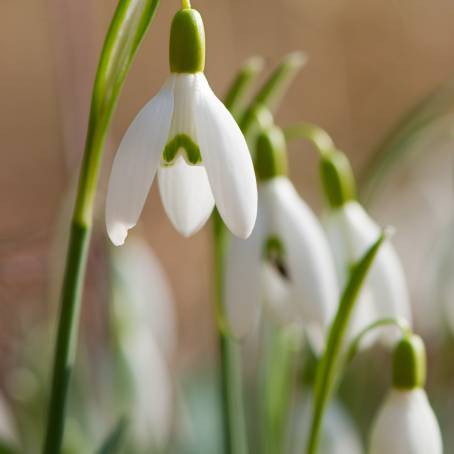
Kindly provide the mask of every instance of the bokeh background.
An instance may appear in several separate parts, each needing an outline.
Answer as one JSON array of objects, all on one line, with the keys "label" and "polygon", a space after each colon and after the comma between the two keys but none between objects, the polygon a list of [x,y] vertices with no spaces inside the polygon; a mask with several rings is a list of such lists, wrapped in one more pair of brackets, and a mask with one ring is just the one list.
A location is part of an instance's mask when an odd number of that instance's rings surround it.
[{"label": "bokeh background", "polygon": [[[263,55],[270,71],[290,50],[304,50],[309,57],[308,63],[295,80],[276,117],[279,124],[288,125],[301,120],[317,123],[331,134],[339,148],[347,153],[360,180],[364,182],[374,154],[387,135],[422,99],[454,76],[454,3],[448,0],[423,1],[299,0],[194,0],[193,5],[203,13],[207,36],[207,75],[216,94],[223,95],[238,66],[251,55]],[[0,209],[0,361],[5,369],[28,321],[47,317],[58,285],[59,258],[65,253],[64,241],[56,239],[72,204],[71,193],[83,149],[92,82],[103,39],[116,4],[115,0],[0,0]],[[383,224],[397,225],[395,241],[407,270],[416,307],[418,326],[435,350],[450,314],[449,295],[453,295],[452,240],[453,192],[452,118],[448,109],[441,122],[409,144],[401,145],[405,152],[381,173],[379,179],[364,193],[372,213]],[[198,361],[211,361],[216,350],[212,301],[212,263],[209,225],[189,240],[178,235],[164,215],[155,184],[137,229],[146,237],[169,276],[177,305],[179,341],[179,369],[191,368]],[[168,74],[167,50],[170,21],[179,2],[163,2],[127,79],[114,119],[104,161],[98,201],[99,226],[91,255],[82,329],[93,342],[105,335],[106,322],[99,296],[103,289],[103,251],[107,244],[103,222],[104,196],[113,153],[129,123],[144,103],[156,92]],[[290,147],[291,176],[298,190],[317,212],[321,207],[316,154],[308,144],[296,143]],[[431,361],[445,361],[435,354]]]}]

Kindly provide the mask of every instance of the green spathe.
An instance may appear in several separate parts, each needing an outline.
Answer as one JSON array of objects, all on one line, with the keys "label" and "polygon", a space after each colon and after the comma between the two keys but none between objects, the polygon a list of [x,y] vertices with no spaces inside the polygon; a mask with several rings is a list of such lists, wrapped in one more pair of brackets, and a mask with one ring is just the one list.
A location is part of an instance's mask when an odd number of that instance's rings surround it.
[{"label": "green spathe", "polygon": [[205,66],[205,34],[203,22],[200,13],[194,9],[190,8],[186,8],[177,12],[174,17],[171,25],[169,54],[170,68],[172,73],[189,73],[191,74],[203,71]]},{"label": "green spathe", "polygon": [[266,181],[278,176],[286,176],[288,173],[287,150],[285,137],[281,129],[276,126],[272,126],[263,131],[257,138],[255,162],[255,169],[258,180],[262,181]]},{"label": "green spathe", "polygon": [[423,388],[426,380],[426,355],[424,343],[419,336],[413,334],[404,337],[397,345],[393,351],[392,368],[393,370],[392,374],[393,387],[400,389],[406,389]]},{"label": "green spathe", "polygon": [[320,163],[320,171],[323,187],[327,201],[332,208],[337,208],[356,198],[355,182],[350,164],[344,153],[336,150],[322,155]]}]

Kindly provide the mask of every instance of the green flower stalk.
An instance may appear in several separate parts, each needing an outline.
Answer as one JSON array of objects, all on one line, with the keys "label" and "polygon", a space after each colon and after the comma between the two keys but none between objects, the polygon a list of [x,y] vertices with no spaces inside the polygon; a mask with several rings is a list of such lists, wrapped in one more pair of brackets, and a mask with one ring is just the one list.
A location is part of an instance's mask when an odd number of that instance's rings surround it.
[{"label": "green flower stalk", "polygon": [[64,432],[67,396],[73,366],[76,353],[81,297],[86,267],[90,235],[92,227],[93,209],[102,155],[112,115],[126,76],[143,37],[158,7],[159,0],[123,0],[118,6],[106,37],[97,72],[92,98],[90,116],[83,161],[80,176],[75,209],[73,215],[60,306],[60,315],[56,343],[46,431],[44,439],[43,454],[60,454]]}]

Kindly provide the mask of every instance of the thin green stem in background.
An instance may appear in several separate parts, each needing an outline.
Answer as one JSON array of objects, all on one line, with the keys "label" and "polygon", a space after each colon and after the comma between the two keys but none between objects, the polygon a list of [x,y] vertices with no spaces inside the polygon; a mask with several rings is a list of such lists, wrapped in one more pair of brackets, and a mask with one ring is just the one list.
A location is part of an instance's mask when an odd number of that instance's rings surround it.
[{"label": "thin green stem in background", "polygon": [[60,304],[60,317],[58,326],[46,430],[43,449],[43,454],[59,454],[61,450],[65,425],[66,404],[69,384],[76,353],[81,297],[87,261],[88,249],[92,223],[94,203],[102,155],[112,115],[128,70],[140,43],[158,7],[159,0],[124,0],[119,3],[108,32],[100,59],[93,91],[89,123],[74,212],[72,219],[70,237]]},{"label": "thin green stem in background", "polygon": [[334,142],[327,132],[318,126],[310,123],[298,123],[300,124],[293,125],[284,129],[284,134],[288,142],[289,141],[299,139],[305,139],[311,142],[316,148],[322,157],[336,150]]},{"label": "thin green stem in background", "polygon": [[262,412],[263,424],[263,441],[261,452],[268,454],[280,454],[285,451],[285,442],[291,397],[297,354],[302,344],[302,334],[298,328],[294,326],[288,327],[270,327],[271,332],[267,339],[269,347],[264,350],[268,353],[265,358],[265,367],[263,379],[263,398],[264,408]]},{"label": "thin green stem in background", "polygon": [[224,291],[224,261],[226,245],[226,236],[227,232],[219,214],[216,209],[213,215],[214,237],[215,272],[215,299],[218,324],[218,334],[221,363],[220,365],[223,424],[224,428],[224,454],[244,454],[248,453],[247,440],[247,433],[243,403],[240,361],[240,347],[236,341],[230,337],[221,324],[225,318],[224,301],[223,295]]},{"label": "thin green stem in background", "polygon": [[314,399],[310,432],[306,453],[309,454],[316,454],[318,447],[323,417],[338,374],[340,354],[343,350],[343,346],[349,323],[356,301],[365,279],[381,246],[387,237],[386,231],[384,231],[377,240],[367,251],[361,259],[353,268],[348,282],[342,294],[340,301],[338,310],[328,334],[325,349],[317,368],[314,395]]}]

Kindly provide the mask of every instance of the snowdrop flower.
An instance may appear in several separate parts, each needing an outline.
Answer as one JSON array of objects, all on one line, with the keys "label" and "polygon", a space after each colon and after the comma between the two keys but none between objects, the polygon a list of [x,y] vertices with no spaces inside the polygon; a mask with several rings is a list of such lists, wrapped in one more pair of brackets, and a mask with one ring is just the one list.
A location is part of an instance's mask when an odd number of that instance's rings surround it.
[{"label": "snowdrop flower", "polygon": [[[346,284],[350,268],[360,258],[376,239],[380,233],[380,228],[369,216],[364,209],[355,199],[354,181],[349,163],[344,154],[338,151],[333,151],[321,157],[321,174],[327,201],[329,206],[323,220],[328,239],[333,252],[339,280],[342,285]],[[371,269],[359,298],[352,320],[350,335],[354,335],[369,324],[379,319],[390,317],[401,317],[411,323],[411,314],[408,291],[403,270],[396,252],[388,241],[380,250]],[[390,330],[384,333],[385,340],[395,340]]]},{"label": "snowdrop flower", "polygon": [[172,383],[169,366],[176,349],[176,325],[173,299],[167,279],[158,261],[147,244],[134,237],[125,247],[113,252],[114,281],[111,318],[115,340],[119,368],[114,375],[127,379],[119,384],[123,386],[116,394],[119,399],[125,399],[119,403],[134,422],[131,426],[131,433],[134,446],[142,452],[147,452],[153,447],[161,449],[166,446],[170,438],[174,414],[175,392]]},{"label": "snowdrop flower", "polygon": [[425,357],[424,344],[418,336],[412,335],[401,340],[395,349],[393,356],[393,386],[377,416],[372,429],[370,441],[370,454],[442,454],[443,450],[439,426],[426,394],[423,388],[425,380]]},{"label": "snowdrop flower", "polygon": [[129,229],[136,225],[155,175],[157,172],[161,198],[166,212],[175,228],[183,235],[188,236],[196,232],[204,225],[211,213],[215,203],[225,223],[234,234],[242,238],[248,237],[254,226],[257,209],[257,191],[253,165],[245,139],[233,117],[212,91],[203,73],[205,62],[205,39],[203,23],[200,15],[196,10],[186,7],[179,11],[173,19],[170,36],[170,63],[171,75],[157,95],[142,109],[128,129],[119,147],[113,165],[107,194],[106,221],[109,237],[115,245],[123,245]]},{"label": "snowdrop flower", "polygon": [[286,143],[282,131],[275,125],[262,132],[257,140],[256,157],[256,170],[259,181],[259,207],[257,221],[250,238],[246,241],[235,238],[230,240],[226,263],[225,287],[226,309],[229,326],[234,336],[241,337],[250,332],[258,320],[262,301],[266,302],[272,313],[284,323],[304,321],[304,325],[320,348],[322,336],[331,320],[337,305],[338,293],[335,271],[328,244],[318,220],[298,194],[287,176]]}]

